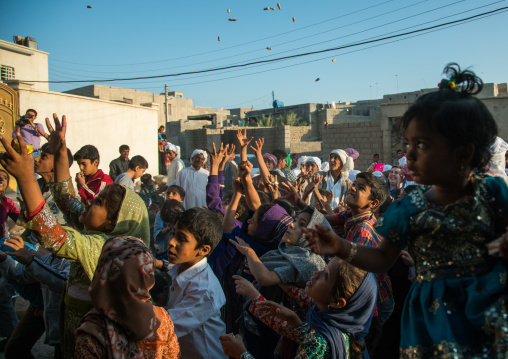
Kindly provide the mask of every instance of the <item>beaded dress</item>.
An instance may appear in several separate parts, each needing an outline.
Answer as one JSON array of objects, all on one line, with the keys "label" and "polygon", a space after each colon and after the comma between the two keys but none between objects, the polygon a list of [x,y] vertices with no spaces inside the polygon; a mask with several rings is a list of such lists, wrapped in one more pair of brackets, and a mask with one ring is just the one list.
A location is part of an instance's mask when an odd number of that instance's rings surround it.
[{"label": "beaded dress", "polygon": [[415,262],[417,277],[407,297],[402,316],[401,358],[505,358],[508,352],[508,326],[506,277],[507,261],[498,257],[489,256],[486,244],[500,236],[504,231],[503,224],[508,216],[508,188],[502,179],[495,177],[472,177],[471,182],[475,192],[472,196],[464,197],[454,203],[439,207],[432,204],[424,197],[425,189],[417,188],[402,199],[392,204],[376,225],[376,229],[385,239],[402,248],[407,246]]}]

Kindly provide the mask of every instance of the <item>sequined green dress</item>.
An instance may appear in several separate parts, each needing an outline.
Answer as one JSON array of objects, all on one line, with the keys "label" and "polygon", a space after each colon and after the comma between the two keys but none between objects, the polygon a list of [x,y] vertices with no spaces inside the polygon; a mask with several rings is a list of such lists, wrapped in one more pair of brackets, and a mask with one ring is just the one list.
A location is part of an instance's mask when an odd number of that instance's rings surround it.
[{"label": "sequined green dress", "polygon": [[399,201],[393,203],[376,225],[376,229],[384,238],[402,248],[407,245],[415,261],[417,278],[406,299],[402,317],[401,358],[506,358],[508,354],[508,315],[507,311],[508,297],[506,283],[507,261],[488,255],[486,244],[500,236],[504,231],[503,224],[508,216],[508,188],[500,178],[490,177],[484,178],[476,177],[472,179],[475,195],[463,198],[455,203],[440,207],[435,206],[428,202],[424,195],[425,190],[418,188]]}]

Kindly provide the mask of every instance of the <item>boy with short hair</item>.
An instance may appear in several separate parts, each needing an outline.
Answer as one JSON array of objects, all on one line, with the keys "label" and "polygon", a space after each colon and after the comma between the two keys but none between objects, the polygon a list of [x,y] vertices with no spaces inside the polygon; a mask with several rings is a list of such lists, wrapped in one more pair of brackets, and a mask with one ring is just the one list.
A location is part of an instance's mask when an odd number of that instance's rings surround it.
[{"label": "boy with short hair", "polygon": [[172,283],[168,305],[168,312],[174,324],[174,330],[178,338],[181,350],[182,358],[227,358],[224,354],[217,338],[226,332],[225,324],[220,318],[221,310],[226,300],[219,282],[207,262],[207,257],[213,250],[222,237],[222,225],[216,215],[211,211],[201,208],[192,208],[182,213],[176,221],[174,234],[168,244],[168,261],[175,265],[169,269],[168,273],[172,279]]},{"label": "boy with short hair", "polygon": [[79,194],[83,203],[86,203],[87,200],[95,199],[103,188],[104,189],[107,184],[113,183],[110,177],[97,167],[100,162],[100,158],[98,150],[94,145],[86,145],[74,154],[74,159],[79,166],[80,170],[76,176],[76,181]]},{"label": "boy with short hair", "polygon": [[[166,200],[170,199],[174,199],[183,204],[185,197],[185,190],[181,187],[177,185],[172,185],[167,188],[166,193]],[[160,234],[165,235],[171,231],[171,228],[169,228],[167,223],[162,220],[160,212],[155,216],[154,231],[154,238],[156,239]]]},{"label": "boy with short hair", "polygon": [[115,183],[121,184],[130,189],[134,191],[134,180],[135,180],[142,176],[148,167],[148,163],[144,157],[138,155],[131,158],[129,163],[128,170],[120,175],[116,178]]}]

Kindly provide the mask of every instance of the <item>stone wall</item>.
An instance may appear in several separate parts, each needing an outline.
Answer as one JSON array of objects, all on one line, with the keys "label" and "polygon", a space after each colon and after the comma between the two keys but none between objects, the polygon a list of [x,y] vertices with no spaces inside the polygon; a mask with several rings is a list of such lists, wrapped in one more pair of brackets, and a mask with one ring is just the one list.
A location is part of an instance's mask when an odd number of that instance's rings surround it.
[{"label": "stone wall", "polygon": [[291,126],[290,129],[291,136],[290,137],[291,143],[298,141],[306,141],[311,140],[311,126]]},{"label": "stone wall", "polygon": [[379,120],[370,122],[331,124],[323,133],[322,150],[325,160],[331,151],[338,148],[343,149],[351,147],[357,150],[361,154],[358,159],[356,168],[364,171],[371,162],[373,154],[382,152],[382,134]]}]

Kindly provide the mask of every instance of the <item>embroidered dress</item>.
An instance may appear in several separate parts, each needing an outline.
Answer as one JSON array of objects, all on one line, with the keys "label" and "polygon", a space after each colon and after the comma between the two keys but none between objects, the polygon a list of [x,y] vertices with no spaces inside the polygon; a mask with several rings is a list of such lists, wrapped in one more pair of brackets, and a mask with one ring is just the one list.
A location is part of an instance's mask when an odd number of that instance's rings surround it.
[{"label": "embroidered dress", "polygon": [[25,228],[33,231],[41,245],[59,257],[69,259],[71,263],[68,282],[61,309],[61,317],[63,332],[62,349],[65,354],[72,355],[73,337],[74,330],[82,317],[93,307],[88,292],[88,287],[93,277],[102,248],[107,239],[122,235],[129,235],[141,239],[148,246],[150,237],[147,211],[141,198],[134,191],[127,191],[121,206],[116,226],[111,233],[105,233],[85,230],[79,221],[79,217],[85,206],[76,195],[71,179],[62,182],[50,184],[50,188],[58,207],[67,219],[70,226],[61,226],[46,203],[36,216],[25,224]]},{"label": "embroidered dress", "polygon": [[505,230],[501,225],[508,214],[508,189],[502,179],[491,177],[485,178],[475,177],[471,180],[475,194],[443,207],[436,207],[427,201],[421,188],[411,191],[407,196],[391,205],[383,217],[376,224],[377,231],[390,242],[403,249],[407,244],[415,262],[417,277],[406,299],[402,319],[401,358],[505,358],[508,351],[508,325],[506,277],[506,261],[488,255],[486,244],[501,235]]}]

